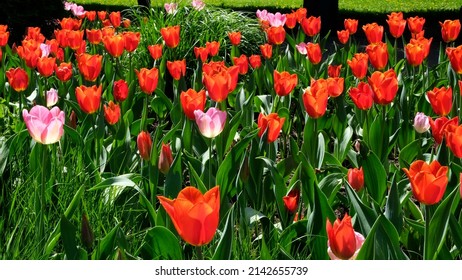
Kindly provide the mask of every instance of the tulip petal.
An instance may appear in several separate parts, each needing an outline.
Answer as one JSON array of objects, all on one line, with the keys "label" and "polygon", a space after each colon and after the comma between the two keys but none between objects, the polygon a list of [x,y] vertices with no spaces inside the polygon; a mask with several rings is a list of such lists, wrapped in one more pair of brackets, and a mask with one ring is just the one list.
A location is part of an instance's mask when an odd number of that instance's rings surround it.
[{"label": "tulip petal", "polygon": [[54,117],[50,122],[46,128],[42,131],[41,136],[41,142],[44,144],[52,144],[59,141],[59,140],[62,136],[64,131],[63,128],[63,123],[58,117]]}]

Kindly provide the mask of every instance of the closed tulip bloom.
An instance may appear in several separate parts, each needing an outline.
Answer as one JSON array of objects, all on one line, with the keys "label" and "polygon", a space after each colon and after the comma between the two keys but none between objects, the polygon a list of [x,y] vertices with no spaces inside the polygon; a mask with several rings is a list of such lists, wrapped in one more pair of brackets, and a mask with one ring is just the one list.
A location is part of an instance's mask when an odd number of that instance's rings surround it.
[{"label": "closed tulip bloom", "polygon": [[48,77],[52,75],[54,71],[54,67],[56,59],[57,58],[51,57],[42,57],[38,59],[37,65],[37,69],[41,76],[46,77]]},{"label": "closed tulip bloom", "polygon": [[52,144],[58,142],[61,138],[64,132],[63,127],[65,120],[64,112],[59,109],[58,107],[54,107],[50,110],[45,107],[40,105],[36,105],[28,113],[27,109],[22,110],[22,115],[29,133],[34,140],[39,143],[44,144]]},{"label": "closed tulip bloom", "polygon": [[92,30],[86,29],[86,37],[88,41],[92,44],[96,45],[100,43],[102,40],[102,31],[99,29],[90,29]]},{"label": "closed tulip bloom", "polygon": [[421,112],[418,112],[415,117],[414,119],[414,123],[413,125],[417,133],[423,133],[429,130],[430,128],[430,121],[428,116]]},{"label": "closed tulip bloom", "polygon": [[109,14],[109,18],[111,23],[114,28],[118,28],[121,24],[121,16],[120,11],[116,11],[118,12],[112,12]]},{"label": "closed tulip bloom", "polygon": [[202,10],[205,6],[205,3],[203,1],[199,0],[192,0],[192,3],[191,3],[194,9],[198,11]]},{"label": "closed tulip bloom", "polygon": [[55,69],[56,76],[59,80],[63,82],[67,81],[72,77],[73,71],[72,63],[68,63],[62,62],[58,65],[54,65]]},{"label": "closed tulip bloom", "polygon": [[97,112],[100,106],[101,97],[102,91],[102,86],[97,87],[96,85],[89,87],[87,87],[83,85],[76,87],[75,92],[77,101],[82,111],[88,114],[91,114]]},{"label": "closed tulip bloom", "polygon": [[127,82],[124,80],[120,79],[120,80],[115,81],[113,85],[113,93],[114,99],[118,102],[123,102],[128,96],[129,91]]},{"label": "closed tulip bloom", "polygon": [[374,92],[374,100],[376,104],[385,105],[391,103],[395,97],[397,93],[398,89],[398,80],[396,74],[392,68],[383,73],[378,71],[377,71],[372,74],[368,79],[369,84]]},{"label": "closed tulip bloom", "polygon": [[41,32],[41,31],[40,27],[27,27],[27,33],[26,40],[27,40],[34,39],[32,40],[39,42],[37,43],[42,43],[44,42],[46,38],[45,37]]},{"label": "closed tulip bloom", "polygon": [[445,136],[447,145],[456,157],[461,158],[462,158],[462,125],[459,126],[451,124],[446,126]]},{"label": "closed tulip bloom", "polygon": [[86,11],[85,16],[88,20],[92,22],[96,20],[96,11]]},{"label": "closed tulip bloom", "polygon": [[52,88],[46,92],[46,105],[47,107],[51,107],[55,105],[57,103],[58,99],[58,91],[56,89]]},{"label": "closed tulip bloom", "polygon": [[233,57],[233,64],[239,67],[239,73],[240,75],[244,75],[247,74],[248,70],[248,67],[249,63],[246,55],[242,54],[241,56],[237,57]]},{"label": "closed tulip bloom", "polygon": [[286,33],[284,28],[283,26],[280,26],[276,27],[271,27],[266,30],[268,41],[271,44],[279,45],[281,44],[285,41],[285,37]]},{"label": "closed tulip bloom", "polygon": [[133,52],[137,48],[140,41],[141,34],[138,32],[126,31],[128,32],[123,32],[124,42],[124,47],[127,52]]},{"label": "closed tulip bloom", "polygon": [[405,47],[406,58],[408,62],[411,66],[418,66],[422,63],[424,59],[425,51],[422,45],[420,44],[416,44],[408,43]]},{"label": "closed tulip bloom", "polygon": [[350,97],[359,110],[367,110],[371,108],[373,104],[373,92],[371,88],[368,84],[364,82],[360,82],[357,86],[358,87],[354,87],[350,88],[349,93]]},{"label": "closed tulip bloom", "polygon": [[181,26],[177,25],[176,26],[172,26],[161,28],[160,32],[164,40],[166,45],[170,48],[174,48],[177,47],[180,41],[180,27]]},{"label": "closed tulip bloom", "polygon": [[108,105],[104,105],[104,117],[108,124],[113,125],[119,121],[121,114],[120,106],[112,101],[109,101]]},{"label": "closed tulip bloom", "polygon": [[340,76],[342,65],[333,65],[329,64],[328,67],[328,77],[336,78]]},{"label": "closed tulip bloom", "polygon": [[295,74],[291,74],[287,71],[279,72],[275,69],[273,75],[274,85],[274,89],[277,95],[281,96],[285,96],[291,93],[296,86],[298,82],[298,76]]},{"label": "closed tulip bloom", "polygon": [[293,12],[289,14],[286,14],[286,20],[285,25],[287,28],[292,29],[296,26],[297,22],[297,16],[296,12]]},{"label": "closed tulip bloom", "polygon": [[227,69],[223,69],[219,72],[209,74],[204,70],[203,77],[203,82],[207,90],[209,97],[216,102],[220,102],[225,100],[230,92],[231,92],[236,88],[239,72],[239,66],[232,66]]},{"label": "closed tulip bloom", "polygon": [[281,118],[277,113],[270,113],[270,114],[266,116],[262,113],[260,113],[258,119],[258,125],[259,129],[258,136],[261,138],[266,131],[267,138],[266,139],[267,143],[271,143],[275,141],[278,137],[279,135],[285,120],[285,118]]},{"label": "closed tulip bloom", "polygon": [[451,119],[449,119],[446,117],[440,117],[434,120],[433,119],[429,117],[429,119],[432,135],[435,140],[436,144],[441,144],[446,133],[447,128],[449,125],[453,125],[457,126],[458,124],[458,117],[455,117]]},{"label": "closed tulip bloom", "polygon": [[420,33],[423,29],[423,26],[425,22],[425,18],[416,16],[417,17],[411,17],[407,19],[408,27],[410,31],[412,34],[416,34]]},{"label": "closed tulip bloom", "polygon": [[82,22],[80,19],[70,18],[64,18],[59,21],[61,28],[61,29],[74,30],[79,30]]},{"label": "closed tulip bloom", "polygon": [[185,76],[186,72],[186,62],[184,58],[183,60],[170,62],[172,61],[167,61],[167,68],[171,76],[176,80],[180,80],[181,77]]},{"label": "closed tulip bloom", "polygon": [[452,105],[452,88],[450,87],[446,87],[436,88],[436,87],[432,90],[427,92],[427,96],[430,102],[432,108],[434,112],[438,115],[442,116],[446,116],[451,111]]},{"label": "closed tulip bloom", "polygon": [[107,12],[105,11],[97,11],[97,15],[100,21],[101,21],[105,20],[107,16]]},{"label": "closed tulip bloom", "polygon": [[311,118],[318,118],[324,115],[326,111],[327,107],[328,95],[327,81],[323,79],[320,79],[311,81],[311,86],[305,89],[302,98],[305,109],[308,114]]},{"label": "closed tulip bloom", "polygon": [[249,62],[252,68],[255,69],[260,68],[261,66],[261,56],[259,55],[251,55],[249,58]]},{"label": "closed tulip bloom", "polygon": [[203,195],[199,190],[193,187],[187,187],[181,190],[176,199],[172,200],[162,196],[157,196],[160,202],[171,219],[176,230],[182,239],[186,242],[194,246],[201,246],[209,243],[213,238],[216,232],[219,223],[220,201],[220,196],[219,187],[215,186]]},{"label": "closed tulip bloom", "polygon": [[374,44],[378,43],[382,41],[383,33],[383,26],[379,25],[378,24],[374,22],[375,23],[370,23],[363,26],[362,28],[364,32],[369,43],[370,44]]},{"label": "closed tulip bloom", "polygon": [[18,92],[21,92],[27,89],[29,82],[29,78],[27,72],[23,69],[19,67],[15,68],[12,68],[7,71],[6,72],[6,77],[8,78],[8,82],[13,89]]},{"label": "closed tulip bloom", "polygon": [[211,41],[213,42],[206,42],[206,48],[208,52],[211,57],[216,56],[218,54],[220,46],[220,43],[216,41]]},{"label": "closed tulip bloom", "polygon": [[449,42],[455,41],[458,37],[461,29],[461,25],[459,20],[458,19],[456,20],[445,20],[444,23],[439,22],[441,27],[441,31],[442,37],[444,42],[448,43]]},{"label": "closed tulip bloom", "polygon": [[438,203],[442,198],[445,192],[448,181],[447,172],[448,174],[448,166],[443,166],[436,160],[429,164],[422,160],[418,160],[411,163],[409,170],[403,167],[403,170],[407,176],[410,182],[413,195],[419,202],[428,205],[432,205]]},{"label": "closed tulip bloom", "polygon": [[316,43],[313,43],[309,42],[306,46],[308,59],[309,59],[312,64],[316,65],[321,61],[322,57],[322,53],[320,45]]},{"label": "closed tulip bloom", "polygon": [[146,68],[142,68],[139,72],[136,68],[135,71],[138,78],[138,82],[142,91],[147,94],[150,95],[156,90],[158,82],[159,74],[159,72],[157,68],[148,69]]},{"label": "closed tulip bloom", "polygon": [[337,219],[332,225],[328,219],[326,225],[326,229],[328,237],[328,253],[331,259],[334,260],[343,259],[341,260],[355,259],[361,247],[365,240],[363,236],[359,233],[355,232],[351,223],[351,217],[346,213],[342,220]]},{"label": "closed tulip bloom", "polygon": [[297,22],[299,23],[305,18],[306,18],[307,13],[307,9],[303,7],[299,7],[301,8],[298,8],[295,12],[297,16]]},{"label": "closed tulip bloom", "polygon": [[446,48],[446,54],[448,57],[451,64],[451,66],[456,73],[458,74],[462,74],[462,45],[459,46],[455,48],[451,47]]},{"label": "closed tulip bloom", "polygon": [[152,145],[152,140],[150,134],[146,131],[142,131],[138,134],[137,139],[137,147],[141,158],[147,161],[150,160],[150,157]]},{"label": "closed tulip bloom", "polygon": [[388,62],[388,56],[389,58],[387,44],[383,42],[380,42],[375,44],[371,44],[366,47],[366,51],[368,55],[370,61],[373,67],[377,70],[383,70],[386,66]]},{"label": "closed tulip bloom", "polygon": [[358,24],[358,20],[354,19],[345,19],[344,22],[344,27],[349,33],[351,35],[355,34],[357,31]]},{"label": "closed tulip bloom", "polygon": [[107,36],[103,38],[103,43],[106,49],[111,56],[115,57],[119,57],[123,54],[125,43],[125,41],[123,35],[119,34],[111,36]]},{"label": "closed tulip bloom", "polygon": [[241,40],[241,32],[237,31],[238,32],[232,32],[228,33],[228,36],[232,45],[237,46],[240,44]]},{"label": "closed tulip bloom", "polygon": [[346,44],[348,42],[350,33],[349,32],[348,30],[340,30],[342,31],[337,31],[337,36],[339,40],[340,43],[342,44]]},{"label": "closed tulip bloom", "polygon": [[291,213],[293,214],[297,211],[299,202],[300,194],[300,190],[298,189],[292,189],[287,195],[282,198],[284,203],[285,208]]},{"label": "closed tulip bloom", "polygon": [[368,66],[368,62],[369,56],[365,53],[356,53],[351,60],[347,60],[347,62],[351,69],[354,76],[360,80],[364,78],[367,74]]},{"label": "closed tulip bloom", "polygon": [[9,36],[9,32],[3,31],[4,32],[0,32],[0,47],[1,47],[5,46],[8,42]]},{"label": "closed tulip bloom", "polygon": [[106,26],[101,29],[102,35],[103,38],[108,36],[112,36],[116,34],[115,32],[115,28],[111,26]]},{"label": "closed tulip bloom", "polygon": [[173,157],[169,142],[168,144],[166,144],[162,143],[161,151],[159,157],[158,164],[158,168],[163,174],[167,174],[170,169],[171,165],[173,162]]},{"label": "closed tulip bloom", "polygon": [[423,37],[420,37],[416,39],[411,39],[409,43],[412,44],[416,44],[421,46],[423,50],[423,59],[426,59],[428,56],[430,52],[431,42],[432,42],[432,38],[428,39]]},{"label": "closed tulip bloom", "polygon": [[161,44],[158,44],[154,45],[149,45],[148,48],[150,54],[153,59],[156,60],[162,57],[162,51],[163,45]]},{"label": "closed tulip bloom", "polygon": [[330,77],[326,80],[328,89],[328,94],[329,96],[334,98],[339,96],[343,93],[344,87],[344,78],[334,78]]},{"label": "closed tulip bloom", "polygon": [[205,47],[194,47],[194,52],[196,59],[198,59],[200,58],[203,63],[207,61],[209,53],[207,48]]},{"label": "closed tulip bloom", "polygon": [[219,135],[223,131],[226,121],[227,113],[219,110],[215,108],[209,108],[205,114],[202,110],[194,110],[195,120],[201,134],[205,137],[209,138],[213,138]]},{"label": "closed tulip bloom", "polygon": [[270,59],[272,56],[272,45],[268,44],[263,44],[265,45],[260,45],[260,49],[263,57],[266,59]]},{"label": "closed tulip bloom", "polygon": [[180,97],[180,101],[183,111],[187,117],[191,120],[195,120],[195,116],[194,111],[197,110],[204,111],[206,100],[206,94],[204,90],[199,90],[201,91],[197,92],[193,89],[189,89],[186,91],[181,92]]},{"label": "closed tulip bloom", "polygon": [[102,66],[102,56],[100,55],[93,55],[85,53],[84,54],[78,55],[77,58],[77,63],[80,73],[84,76],[85,80],[94,82],[100,74]]},{"label": "closed tulip bloom", "polygon": [[309,18],[303,18],[300,23],[301,27],[305,34],[311,37],[315,36],[316,35],[320,32],[321,28],[321,18],[319,17],[310,16]]},{"label": "closed tulip bloom", "polygon": [[67,41],[67,46],[69,46],[72,50],[76,51],[80,49],[83,43],[85,42],[83,38],[84,34],[84,31],[82,30],[75,30],[77,31],[71,30],[66,33]]},{"label": "closed tulip bloom", "polygon": [[364,173],[362,167],[358,168],[350,168],[347,173],[347,180],[349,184],[354,190],[358,192],[359,191],[364,187]]},{"label": "closed tulip bloom", "polygon": [[302,42],[296,45],[295,46],[297,50],[300,54],[307,55],[308,53],[307,48],[307,44],[304,42]]},{"label": "closed tulip bloom", "polygon": [[407,20],[403,19],[403,15],[402,12],[397,13],[393,12],[388,16],[387,22],[389,26],[390,34],[395,38],[397,38],[401,37],[404,32],[406,25],[406,21]]}]

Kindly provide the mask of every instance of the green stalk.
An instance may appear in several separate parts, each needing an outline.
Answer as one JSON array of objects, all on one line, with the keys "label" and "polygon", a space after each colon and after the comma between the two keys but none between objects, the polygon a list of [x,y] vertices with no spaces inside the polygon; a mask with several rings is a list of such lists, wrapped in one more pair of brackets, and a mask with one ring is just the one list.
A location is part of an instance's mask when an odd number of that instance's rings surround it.
[{"label": "green stalk", "polygon": [[38,259],[44,253],[45,245],[45,218],[44,214],[45,210],[45,197],[46,185],[45,170],[45,166],[47,158],[47,146],[38,143],[35,145],[41,145],[42,153],[42,157],[43,163],[41,169],[41,180],[38,192],[36,192],[36,210],[37,216],[36,225],[37,229],[36,234],[36,239],[39,250],[37,250],[37,254],[36,258]]},{"label": "green stalk", "polygon": [[428,243],[428,239],[430,235],[429,229],[430,225],[431,215],[430,210],[430,206],[426,205],[424,205],[425,224],[424,239],[424,245],[423,258],[424,260],[428,260],[427,254],[430,252],[427,252],[428,248],[427,249]]},{"label": "green stalk", "polygon": [[196,248],[197,259],[200,260],[204,260],[203,254],[202,252],[202,248],[203,247],[199,246],[194,247]]},{"label": "green stalk", "polygon": [[209,167],[209,185],[208,183],[209,189],[213,187],[212,184],[212,150],[213,138],[210,138],[209,145],[209,161],[208,159]]}]

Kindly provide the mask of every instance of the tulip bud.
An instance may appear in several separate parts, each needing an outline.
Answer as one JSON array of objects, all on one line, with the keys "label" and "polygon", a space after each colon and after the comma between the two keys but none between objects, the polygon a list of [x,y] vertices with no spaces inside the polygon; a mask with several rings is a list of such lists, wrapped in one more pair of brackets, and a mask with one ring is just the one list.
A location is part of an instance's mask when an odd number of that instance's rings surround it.
[{"label": "tulip bud", "polygon": [[352,188],[356,191],[360,191],[364,186],[364,175],[362,167],[360,168],[351,168],[348,170],[347,177],[348,182]]},{"label": "tulip bud", "polygon": [[423,113],[419,112],[418,112],[415,117],[414,120],[414,126],[415,130],[419,133],[423,133],[429,130],[430,126],[429,118]]},{"label": "tulip bud", "polygon": [[149,160],[151,151],[152,143],[151,137],[149,133],[145,131],[141,131],[138,136],[137,139],[137,146],[141,157],[145,160]]},{"label": "tulip bud", "polygon": [[170,144],[166,144],[162,143],[161,153],[160,154],[158,163],[158,167],[160,171],[164,174],[167,174],[170,169],[170,167],[173,162],[173,157],[172,152],[170,146]]},{"label": "tulip bud", "polygon": [[91,251],[91,250],[93,246],[94,239],[94,235],[89,222],[88,217],[86,213],[82,213],[81,228],[81,240],[87,251]]},{"label": "tulip bud", "polygon": [[58,92],[57,90],[53,88],[46,92],[46,103],[47,107],[51,107],[55,105],[57,103],[58,99]]}]

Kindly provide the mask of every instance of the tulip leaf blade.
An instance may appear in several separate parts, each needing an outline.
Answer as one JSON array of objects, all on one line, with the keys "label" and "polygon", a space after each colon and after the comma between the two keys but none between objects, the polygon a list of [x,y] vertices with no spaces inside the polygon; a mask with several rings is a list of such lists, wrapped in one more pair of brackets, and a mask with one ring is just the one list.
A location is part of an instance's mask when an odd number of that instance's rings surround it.
[{"label": "tulip leaf blade", "polygon": [[360,162],[364,172],[364,177],[366,189],[373,199],[380,205],[381,205],[386,193],[387,187],[387,175],[386,171],[379,158],[374,152],[370,151],[364,156],[362,153]]},{"label": "tulip leaf blade", "polygon": [[408,144],[402,149],[401,150],[399,154],[399,164],[401,168],[409,168],[410,164],[421,154],[421,139],[416,139]]},{"label": "tulip leaf blade", "polygon": [[228,212],[225,224],[223,229],[222,234],[212,258],[214,260],[230,260],[232,256],[233,239],[234,219],[234,204]]},{"label": "tulip leaf blade", "polygon": [[395,171],[392,181],[385,209],[385,215],[392,223],[400,234],[402,229],[403,223],[403,213],[400,202],[399,195],[398,185],[396,181],[397,174]]},{"label": "tulip leaf blade", "polygon": [[64,250],[66,254],[66,259],[71,260],[76,260],[78,255],[78,250],[75,238],[77,229],[75,227],[65,216],[62,216],[60,222],[60,227],[61,237],[63,242]]},{"label": "tulip leaf blade", "polygon": [[146,259],[157,260],[155,259],[170,260],[180,260],[183,258],[182,253],[182,249],[180,245],[180,242],[176,236],[169,230],[165,227],[161,226],[157,226],[148,230],[145,236],[141,246],[141,253]]},{"label": "tulip leaf blade", "polygon": [[366,206],[361,200],[354,190],[348,185],[346,188],[347,193],[351,203],[352,207],[355,211],[360,224],[361,229],[363,234],[369,235],[374,223],[377,219],[377,215],[374,210]]}]

